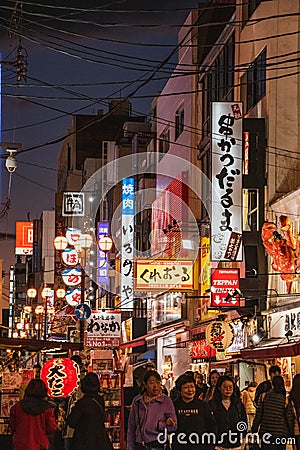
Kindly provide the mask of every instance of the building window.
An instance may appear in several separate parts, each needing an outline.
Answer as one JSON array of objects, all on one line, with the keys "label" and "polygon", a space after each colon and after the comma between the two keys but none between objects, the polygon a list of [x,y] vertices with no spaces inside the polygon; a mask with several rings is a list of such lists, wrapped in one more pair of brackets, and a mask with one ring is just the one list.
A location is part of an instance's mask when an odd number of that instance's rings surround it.
[{"label": "building window", "polygon": [[248,19],[251,16],[261,2],[263,0],[249,0],[248,5]]},{"label": "building window", "polygon": [[259,5],[263,0],[247,0],[249,1],[244,1],[242,4],[242,19],[245,26],[245,24],[252,15]]},{"label": "building window", "polygon": [[259,228],[259,193],[258,189],[243,189],[243,231],[259,231],[258,226]]},{"label": "building window", "polygon": [[234,40],[233,35],[222,49],[206,74],[202,79],[202,122],[203,136],[210,136],[211,116],[211,102],[226,101],[233,101],[234,71]]},{"label": "building window", "polygon": [[175,140],[177,140],[177,139],[183,131],[184,129],[184,107],[182,106],[176,111],[175,118]]},{"label": "building window", "polygon": [[170,145],[170,132],[169,128],[167,128],[160,134],[159,139],[159,161],[163,158],[164,154],[165,154],[169,151]]},{"label": "building window", "polygon": [[254,61],[247,70],[246,74],[247,80],[247,112],[259,102],[266,94],[266,47]]}]

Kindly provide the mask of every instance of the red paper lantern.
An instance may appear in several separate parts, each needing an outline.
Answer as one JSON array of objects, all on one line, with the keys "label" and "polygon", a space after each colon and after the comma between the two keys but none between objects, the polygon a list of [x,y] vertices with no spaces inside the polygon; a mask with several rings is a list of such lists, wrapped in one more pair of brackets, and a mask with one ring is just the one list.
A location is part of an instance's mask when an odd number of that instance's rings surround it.
[{"label": "red paper lantern", "polygon": [[80,373],[79,366],[72,360],[68,358],[56,358],[46,362],[43,366],[41,372],[41,379],[46,383],[48,394],[51,398],[66,398],[76,390],[79,384],[80,377]]}]

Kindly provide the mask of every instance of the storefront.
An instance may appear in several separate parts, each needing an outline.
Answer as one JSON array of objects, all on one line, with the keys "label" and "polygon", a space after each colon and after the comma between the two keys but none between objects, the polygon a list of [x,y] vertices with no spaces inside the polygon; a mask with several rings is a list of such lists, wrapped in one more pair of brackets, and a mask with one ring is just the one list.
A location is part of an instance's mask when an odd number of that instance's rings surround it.
[{"label": "storefront", "polygon": [[190,366],[190,370],[197,371],[204,375],[204,381],[207,382],[208,380],[211,364],[214,361],[216,361],[216,349],[209,346],[205,336],[206,325],[202,325],[204,326],[199,326],[190,330],[190,341],[188,344],[189,349],[189,353],[191,360]]},{"label": "storefront", "polygon": [[241,355],[245,358],[266,363],[267,370],[270,365],[277,364],[281,369],[281,373],[285,380],[285,385],[288,390],[291,386],[291,381],[293,376],[300,371],[300,306],[298,302],[296,307],[290,304],[270,311],[263,312],[264,317],[265,315],[268,331],[268,339],[262,340],[259,344],[254,347],[245,349],[241,351]]}]

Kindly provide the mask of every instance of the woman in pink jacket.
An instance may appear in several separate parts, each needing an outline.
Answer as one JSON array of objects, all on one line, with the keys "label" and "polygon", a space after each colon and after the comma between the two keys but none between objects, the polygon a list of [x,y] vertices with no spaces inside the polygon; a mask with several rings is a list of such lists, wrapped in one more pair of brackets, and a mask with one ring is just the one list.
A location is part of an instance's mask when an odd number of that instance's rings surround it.
[{"label": "woman in pink jacket", "polygon": [[25,390],[25,395],[24,399],[15,404],[10,411],[10,426],[13,442],[13,450],[48,450],[50,445],[48,436],[54,433],[57,427],[53,407],[46,401],[47,391],[45,383],[39,379],[32,379],[29,383]]}]

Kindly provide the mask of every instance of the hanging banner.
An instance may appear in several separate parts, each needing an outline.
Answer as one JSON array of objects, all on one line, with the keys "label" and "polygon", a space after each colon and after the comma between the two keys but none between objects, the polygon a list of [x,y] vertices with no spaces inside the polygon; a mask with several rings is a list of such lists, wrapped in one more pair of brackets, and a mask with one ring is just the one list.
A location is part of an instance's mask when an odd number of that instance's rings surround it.
[{"label": "hanging banner", "polygon": [[212,241],[211,242],[211,261],[242,261],[242,164],[243,160],[242,153],[242,102],[233,103],[229,102],[212,102],[212,139],[211,143],[212,153],[212,201],[211,224]]},{"label": "hanging banner", "polygon": [[134,178],[127,178],[122,180],[122,237],[121,260],[121,302],[120,309],[133,309],[133,273],[134,245],[133,247],[134,239],[134,193],[135,191]]},{"label": "hanging banner", "polygon": [[[108,265],[107,256],[104,252],[100,250],[99,246],[98,244],[97,257],[97,284],[100,285],[107,285],[108,283]],[[108,236],[109,234],[109,227],[108,222],[99,222],[97,225],[97,241],[99,242],[102,237],[104,236]]]}]

